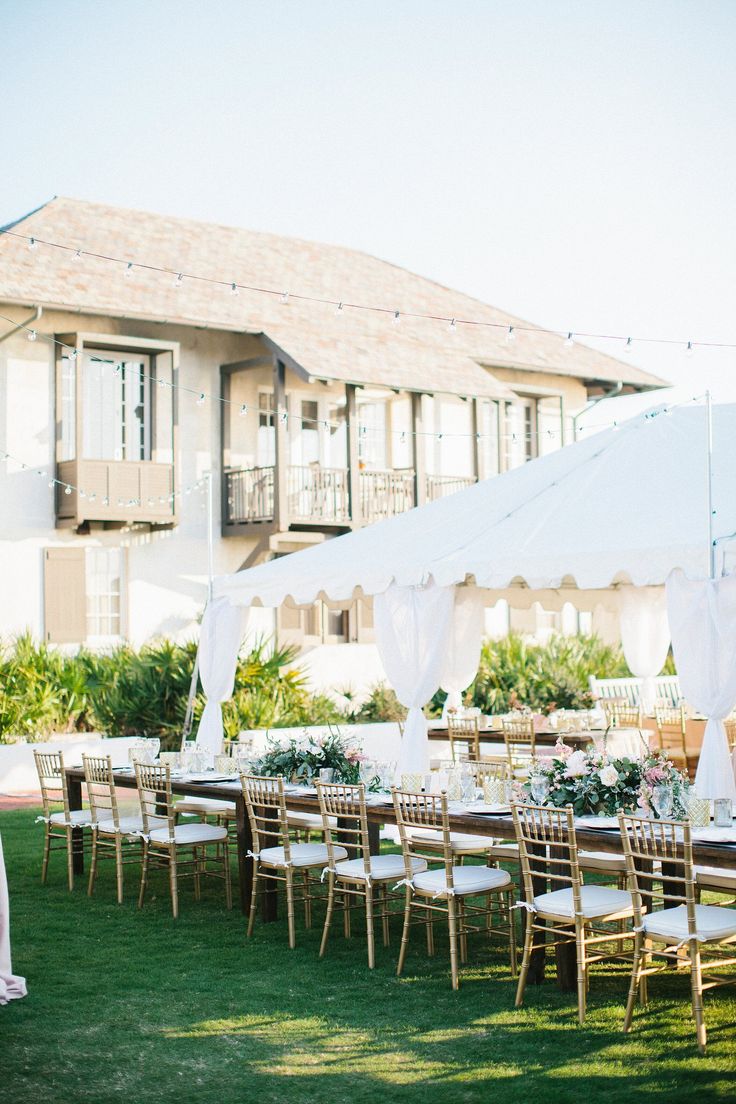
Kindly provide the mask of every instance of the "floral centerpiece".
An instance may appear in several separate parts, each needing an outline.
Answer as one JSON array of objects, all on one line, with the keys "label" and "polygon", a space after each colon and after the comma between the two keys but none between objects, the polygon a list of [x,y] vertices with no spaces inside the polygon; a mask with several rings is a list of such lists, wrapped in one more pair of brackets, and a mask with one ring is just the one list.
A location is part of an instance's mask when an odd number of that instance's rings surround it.
[{"label": "floral centerpiece", "polygon": [[338,732],[331,731],[327,735],[316,737],[305,732],[300,738],[292,737],[284,741],[279,741],[273,737],[268,740],[264,754],[252,762],[252,771],[257,774],[273,776],[282,775],[288,780],[300,781],[309,784],[322,768],[334,769],[334,780],[357,785],[360,778],[360,764],[365,758],[360,751]]},{"label": "floral centerpiece", "polygon": [[[551,757],[534,759],[531,775],[547,778],[549,791],[544,803],[559,807],[572,805],[575,815],[614,815],[620,810],[631,813],[641,807],[656,817],[652,797],[654,787],[661,785],[671,786],[673,795],[673,815],[677,818],[685,817],[688,785],[687,777],[660,753],[650,753],[640,759],[625,757],[610,757],[596,749],[574,750],[559,739]],[[531,795],[532,782],[526,782],[523,787],[526,799]]]}]

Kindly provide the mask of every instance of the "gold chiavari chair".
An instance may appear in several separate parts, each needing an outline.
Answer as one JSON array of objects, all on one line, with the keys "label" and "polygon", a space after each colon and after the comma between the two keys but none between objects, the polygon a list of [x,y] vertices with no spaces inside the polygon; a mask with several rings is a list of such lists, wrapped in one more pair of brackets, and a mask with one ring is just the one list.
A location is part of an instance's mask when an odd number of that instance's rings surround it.
[{"label": "gold chiavari chair", "polygon": [[687,718],[685,706],[675,707],[655,706],[655,715],[658,746],[674,763],[682,769],[686,769],[688,758],[694,758],[698,756],[698,749],[687,747]]},{"label": "gold chiavari chair", "polygon": [[[640,707],[632,706],[631,702],[625,697],[609,697],[600,699],[599,704],[604,714],[607,726],[621,726],[625,723],[618,718],[624,716],[628,717],[632,715],[631,711],[635,710],[638,719],[638,723],[632,723],[633,727],[641,727],[641,712]],[[627,720],[626,725],[630,723]]]},{"label": "gold chiavari chair", "polygon": [[464,753],[466,757],[472,760],[478,760],[480,756],[480,739],[478,717],[459,717],[450,713],[447,717],[448,735],[452,759],[458,758],[457,752]]},{"label": "gold chiavari chair", "polygon": [[117,896],[118,904],[123,902],[123,867],[132,863],[140,863],[142,854],[140,833],[143,829],[143,821],[140,814],[121,816],[118,804],[111,760],[110,756],[95,756],[84,754],[82,758],[91,814],[91,861],[87,895],[93,896],[99,858],[109,858],[115,861]]},{"label": "gold chiavari chair", "polygon": [[607,716],[607,721],[614,726],[620,728],[627,727],[641,729],[643,720],[642,715],[642,709],[640,705],[632,705],[627,702],[624,704],[616,704]]},{"label": "gold chiavari chair", "polygon": [[[342,895],[345,936],[349,937],[351,929],[350,917],[352,905],[363,902],[365,907],[369,969],[374,969],[375,962],[374,919],[381,919],[384,947],[389,944],[389,902],[398,896],[390,892],[388,885],[402,879],[405,869],[403,857],[395,854],[371,855],[364,785],[331,784],[316,782],[328,854],[326,870],[328,877],[328,891],[327,908],[319,957],[325,955],[337,891]],[[336,854],[336,840],[338,823],[340,844],[345,844],[357,857],[340,860]],[[415,856],[411,863],[414,874],[427,870],[427,861]]]},{"label": "gold chiavari chair", "polygon": [[[647,977],[666,969],[667,964],[689,968],[692,1009],[699,1051],[704,1054],[706,1047],[706,1030],[703,1006],[703,992],[714,986],[736,981],[736,977],[724,977],[710,973],[712,969],[736,965],[736,913],[733,909],[697,903],[690,823],[645,819],[620,813],[619,818],[633,899],[636,937],[630,986],[623,1031],[630,1031],[636,995]],[[657,959],[665,958],[665,965],[650,965],[655,942]]]},{"label": "gold chiavari chair", "polygon": [[[45,831],[41,882],[45,885],[47,878],[50,851],[67,849],[67,874],[69,891],[73,891],[74,881],[73,858],[73,830],[88,826],[90,821],[90,811],[85,809],[70,811],[67,780],[65,773],[62,753],[40,752],[34,749],[34,755],[41,793]],[[61,810],[55,809],[59,804],[63,805]],[[61,841],[57,847],[53,841]]]},{"label": "gold chiavari chair", "polygon": [[[392,792],[404,863],[405,899],[402,939],[396,975],[402,974],[408,947],[409,933],[412,922],[425,924],[428,954],[434,954],[433,921],[438,916],[447,917],[449,933],[452,988],[459,988],[458,957],[462,964],[467,960],[467,935],[472,931],[501,934],[508,940],[512,977],[516,971],[516,952],[515,931],[511,912],[512,884],[509,873],[499,868],[477,865],[457,866],[451,843],[446,795],[419,794],[393,788]],[[422,857],[416,853],[411,831],[425,829],[442,832],[442,866],[415,873],[414,860]],[[480,897],[484,899],[484,905],[478,905],[469,899]]]},{"label": "gold chiavari chair", "polygon": [[733,753],[736,749],[736,717],[730,716],[724,720],[724,726],[729,746],[729,750]]},{"label": "gold chiavari chair", "polygon": [[[524,893],[523,907],[527,915],[523,957],[516,997],[516,1007],[523,1003],[535,932],[551,934],[555,939],[548,946],[574,942],[576,950],[578,1015],[579,1023],[584,1023],[590,966],[597,961],[622,957],[620,945],[624,940],[633,940],[633,931],[621,930],[621,922],[632,919],[634,914],[631,894],[620,889],[594,884],[584,884],[578,854],[572,807],[562,809],[514,803],[511,808],[519,847]],[[594,950],[607,944],[619,945],[618,954]],[[618,930],[603,929],[603,924],[617,924]]]},{"label": "gold chiavari chair", "polygon": [[[291,841],[282,777],[261,776],[241,774],[241,785],[251,827],[253,852],[248,853],[254,864],[251,901],[247,936],[251,936],[254,928],[259,882],[263,879],[285,886],[289,945],[292,949],[296,944],[294,904],[296,888],[300,888],[305,915],[305,927],[311,927],[313,897],[310,874],[348,858],[345,848],[333,844],[331,861],[326,843],[300,843]],[[302,872],[302,884],[295,883],[295,870]]]},{"label": "gold chiavari chair", "polygon": [[507,757],[512,777],[521,777],[526,776],[536,749],[536,736],[533,716],[514,718],[503,718],[502,723],[502,728]]},{"label": "gold chiavari chair", "polygon": [[176,822],[176,806],[173,799],[169,766],[135,763],[135,772],[143,823],[143,856],[138,906],[143,907],[151,859],[154,864],[168,869],[173,917],[178,918],[178,885],[180,877],[192,877],[194,881],[195,900],[200,900],[201,879],[207,877],[221,878],[224,882],[227,909],[232,909],[228,832],[225,826],[199,822],[180,824]]}]

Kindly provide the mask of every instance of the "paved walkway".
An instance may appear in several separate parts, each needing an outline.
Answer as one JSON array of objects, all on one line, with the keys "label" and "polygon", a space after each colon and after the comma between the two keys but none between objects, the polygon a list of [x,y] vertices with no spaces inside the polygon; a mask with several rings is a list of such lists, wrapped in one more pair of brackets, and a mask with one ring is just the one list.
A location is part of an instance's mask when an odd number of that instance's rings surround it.
[{"label": "paved walkway", "polygon": [[13,794],[11,795],[0,793],[0,811],[36,806],[41,805],[41,797],[40,792],[32,792],[24,794]]}]

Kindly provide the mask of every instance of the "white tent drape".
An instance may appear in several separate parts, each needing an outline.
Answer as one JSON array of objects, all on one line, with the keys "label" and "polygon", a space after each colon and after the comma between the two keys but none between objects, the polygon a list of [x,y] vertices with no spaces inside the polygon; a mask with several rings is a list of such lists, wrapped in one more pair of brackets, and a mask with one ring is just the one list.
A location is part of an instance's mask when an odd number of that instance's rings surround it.
[{"label": "white tent drape", "polygon": [[670,643],[670,631],[667,613],[667,600],[664,588],[640,588],[625,586],[619,590],[620,605],[619,609],[621,640],[626,661],[633,675],[643,680],[641,690],[641,703],[644,713],[652,713],[656,702],[656,677],[660,672],[665,662]]},{"label": "white tent drape", "polygon": [[4,1005],[10,1000],[24,997],[26,993],[25,978],[13,974],[11,964],[9,898],[6,874],[3,855],[2,840],[0,836],[0,1005]]},{"label": "white tent drape", "polygon": [[397,774],[429,771],[429,750],[426,721],[422,709],[439,687],[451,626],[454,603],[454,587],[440,587],[430,584],[426,586],[392,586],[374,599],[374,623],[377,647],[389,681],[401,703],[409,709],[397,766]]},{"label": "white tent drape", "polygon": [[221,704],[232,696],[238,655],[247,619],[247,609],[241,606],[234,606],[225,598],[216,598],[208,603],[202,619],[198,654],[200,679],[207,698],[197,733],[196,742],[198,747],[212,754],[220,754],[223,743],[223,730]]},{"label": "white tent drape", "polygon": [[471,684],[477,672],[484,630],[485,609],[483,592],[471,587],[457,587],[455,591],[455,597],[450,631],[447,640],[440,685],[447,693],[442,716],[445,721],[449,709],[459,709],[462,704],[462,692]]},{"label": "white tent drape", "polygon": [[707,798],[728,797],[736,800],[736,785],[723,722],[736,704],[736,575],[717,579],[689,579],[679,570],[672,573],[666,585],[670,624],[674,655],[684,697],[694,708],[708,717],[695,783],[699,794]]}]

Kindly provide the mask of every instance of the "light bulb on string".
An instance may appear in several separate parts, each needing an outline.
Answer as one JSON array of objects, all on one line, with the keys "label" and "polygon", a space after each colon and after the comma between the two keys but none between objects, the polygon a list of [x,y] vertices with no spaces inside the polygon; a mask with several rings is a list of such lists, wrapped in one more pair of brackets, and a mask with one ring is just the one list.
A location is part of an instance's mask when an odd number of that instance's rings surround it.
[{"label": "light bulb on string", "polygon": [[72,491],[72,487],[71,486],[67,484],[65,487],[64,491],[65,495],[71,495]]},{"label": "light bulb on string", "polygon": [[109,506],[109,497],[105,496],[102,500],[102,505],[105,507]]},{"label": "light bulb on string", "polygon": [[242,417],[246,416],[248,411],[247,404],[241,404],[239,412],[239,416]]},{"label": "light bulb on string", "polygon": [[68,351],[68,357],[71,362],[76,362],[78,355],[78,350],[75,348],[70,348]]},{"label": "light bulb on string", "polygon": [[516,335],[514,326],[510,325],[506,334],[506,339],[507,343],[511,343],[516,340]]},{"label": "light bulb on string", "polygon": [[335,312],[336,316],[340,317],[343,313],[343,303],[340,301],[337,305]]},{"label": "light bulb on string", "polygon": [[449,331],[454,333],[457,330],[456,319],[452,318],[449,323],[448,328]]},{"label": "light bulb on string", "polygon": [[158,377],[157,383],[160,388],[164,388],[168,385],[166,379],[162,377]]},{"label": "light bulb on string", "polygon": [[133,273],[134,266],[132,262],[128,262],[123,272],[123,276],[126,278],[130,278]]},{"label": "light bulb on string", "polygon": [[28,333],[27,337],[29,341],[34,342],[37,340],[37,332],[35,329],[31,329]]},{"label": "light bulb on string", "polygon": [[56,484],[56,480],[55,479],[51,479],[50,481],[49,479],[48,485],[49,489],[53,489],[54,488]]},{"label": "light bulb on string", "polygon": [[688,358],[693,356],[694,352],[694,349],[692,341],[688,341],[684,356],[688,357]]},{"label": "light bulb on string", "polygon": [[205,393],[200,393],[196,400],[197,405],[200,406],[204,405],[206,396],[205,397]]},{"label": "light bulb on string", "polygon": [[393,317],[392,322],[396,325],[400,323],[400,313],[397,309],[393,313]]},{"label": "light bulb on string", "polygon": [[178,273],[174,281],[173,286],[178,289],[182,286],[183,282],[183,273]]},{"label": "light bulb on string", "polygon": [[230,286],[230,293],[233,297],[237,297],[239,294],[239,290],[237,284],[233,281]]},{"label": "light bulb on string", "polygon": [[574,342],[573,336],[573,332],[568,332],[567,336],[564,341],[564,345],[567,347],[573,346]]},{"label": "light bulb on string", "polygon": [[289,299],[289,291],[283,291],[280,296],[280,302],[283,304],[287,304]]},{"label": "light bulb on string", "polygon": [[76,249],[72,255],[72,260],[77,261],[82,259],[82,253],[81,249]]},{"label": "light bulb on string", "polygon": [[631,337],[627,337],[624,349],[624,353],[629,354],[632,352],[633,340]]},{"label": "light bulb on string", "polygon": [[34,237],[30,237],[28,241],[28,249],[32,251],[36,249],[38,244]]}]

